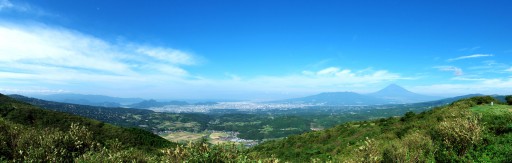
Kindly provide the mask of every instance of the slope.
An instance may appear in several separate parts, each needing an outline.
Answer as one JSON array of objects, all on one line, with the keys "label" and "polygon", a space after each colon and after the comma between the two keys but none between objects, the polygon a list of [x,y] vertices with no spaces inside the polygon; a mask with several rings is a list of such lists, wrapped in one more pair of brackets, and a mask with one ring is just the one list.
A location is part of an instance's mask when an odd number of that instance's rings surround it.
[{"label": "slope", "polygon": [[132,128],[124,128],[115,126],[98,121],[86,118],[68,114],[49,110],[44,110],[35,106],[22,102],[16,100],[7,96],[0,94],[0,117],[11,122],[25,126],[32,127],[38,129],[53,128],[62,131],[68,131],[71,124],[79,124],[88,128],[92,132],[93,140],[102,143],[111,140],[117,140],[125,146],[146,149],[152,149],[170,146],[174,144],[160,137],[142,129]]},{"label": "slope", "polygon": [[12,98],[46,109],[55,111],[68,113],[81,116],[124,127],[133,127],[142,128],[146,130],[155,132],[171,130],[194,131],[201,131],[205,129],[210,119],[208,115],[191,113],[189,114],[164,113],[160,113],[145,109],[123,108],[118,107],[114,108],[94,106],[82,105],[48,101],[17,95],[8,95]]},{"label": "slope", "polygon": [[[489,96],[483,96],[460,100],[449,105],[437,108],[417,114],[410,112],[406,113],[404,117],[398,118],[393,117],[379,120],[347,123],[323,131],[311,132],[286,138],[281,140],[269,141],[252,148],[249,155],[261,157],[267,157],[274,156],[284,161],[298,162],[327,161],[342,162],[340,161],[357,162],[465,162],[471,161],[482,162],[512,162],[512,107],[502,105],[496,108],[485,106],[491,102],[498,103],[498,101]],[[485,110],[494,114],[482,114],[481,110]],[[504,109],[508,111],[491,111],[495,109]]]}]

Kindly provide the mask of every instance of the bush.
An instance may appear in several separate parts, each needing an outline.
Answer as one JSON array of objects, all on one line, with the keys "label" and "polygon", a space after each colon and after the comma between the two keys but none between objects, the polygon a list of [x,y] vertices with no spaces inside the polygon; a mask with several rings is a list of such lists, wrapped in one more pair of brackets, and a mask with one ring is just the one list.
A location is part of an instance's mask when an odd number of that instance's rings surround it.
[{"label": "bush", "polygon": [[31,129],[27,129],[14,141],[16,149],[14,149],[15,153],[13,160],[25,162],[72,162],[77,157],[90,150],[94,149],[98,144],[93,141],[91,133],[86,127],[72,123],[68,132],[64,132],[53,129],[35,130]]},{"label": "bush", "polygon": [[407,134],[404,138],[399,141],[393,141],[390,147],[386,148],[383,153],[383,162],[430,162],[434,159],[434,155],[435,150],[433,142],[429,136],[425,134],[418,132],[414,132],[411,134]]},{"label": "bush", "polygon": [[372,162],[378,162],[382,161],[382,155],[378,142],[373,139],[369,139],[367,136],[365,141],[363,145],[359,147],[356,151],[356,158],[360,159],[356,162],[363,162],[367,163]]},{"label": "bush", "polygon": [[246,162],[249,160],[245,156],[243,149],[240,145],[230,144],[226,144],[212,145],[208,144],[206,139],[202,139],[201,141],[197,142],[191,142],[187,145],[180,145],[173,149],[167,149],[163,150],[164,156],[163,160],[169,160],[179,162]]},{"label": "bush", "polygon": [[451,116],[454,116],[440,123],[437,127],[436,131],[439,137],[447,148],[452,150],[456,152],[458,156],[462,156],[475,145],[479,144],[481,142],[483,134],[483,128],[479,123],[481,117],[472,113],[468,110],[458,110],[458,112],[453,112]]},{"label": "bush", "polygon": [[491,104],[489,103],[494,102],[496,104],[500,102],[494,98],[490,96],[478,96],[476,97],[469,98],[469,100],[474,101],[477,105],[486,104]]},{"label": "bush", "polygon": [[509,95],[505,97],[505,99],[508,105],[512,105],[512,95]]},{"label": "bush", "polygon": [[408,113],[407,111],[403,117],[402,116],[400,120],[403,122],[412,120],[415,115],[415,113],[411,111],[408,111]]}]

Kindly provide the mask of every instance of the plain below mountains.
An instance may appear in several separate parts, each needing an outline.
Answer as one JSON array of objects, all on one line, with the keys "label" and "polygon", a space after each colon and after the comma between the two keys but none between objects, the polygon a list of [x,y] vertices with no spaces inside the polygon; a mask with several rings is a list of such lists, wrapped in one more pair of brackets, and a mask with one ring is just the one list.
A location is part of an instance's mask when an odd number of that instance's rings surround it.
[{"label": "plain below mountains", "polygon": [[368,94],[361,94],[353,92],[327,92],[305,97],[276,101],[274,102],[297,103],[315,104],[330,105],[373,105],[396,104],[415,103],[438,100],[442,98],[418,94],[407,90],[401,86],[394,84],[392,84],[376,92]]},{"label": "plain below mountains", "polygon": [[174,101],[160,102],[152,99],[150,100],[145,100],[141,102],[130,105],[128,105],[128,107],[135,108],[139,108],[146,109],[156,107],[161,107],[171,105],[179,106],[190,105],[214,105],[218,103],[216,102],[203,102],[191,103],[184,101]]}]

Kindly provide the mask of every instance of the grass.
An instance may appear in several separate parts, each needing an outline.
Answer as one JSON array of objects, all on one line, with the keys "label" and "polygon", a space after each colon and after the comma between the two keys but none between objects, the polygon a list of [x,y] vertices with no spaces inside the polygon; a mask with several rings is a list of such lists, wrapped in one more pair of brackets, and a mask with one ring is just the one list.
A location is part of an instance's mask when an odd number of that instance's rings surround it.
[{"label": "grass", "polygon": [[213,144],[218,144],[229,143],[230,141],[220,139],[223,138],[230,136],[228,133],[222,132],[214,132],[210,134],[209,139],[210,137],[209,142]]},{"label": "grass", "polygon": [[174,130],[182,128],[195,128],[199,129],[200,125],[199,123],[195,122],[184,123],[180,122],[175,122],[165,121],[157,126],[158,128],[162,128],[170,130]]},{"label": "grass", "polygon": [[202,133],[184,132],[172,132],[174,133],[170,133],[162,135],[161,136],[166,139],[173,142],[184,143],[192,141],[193,142],[197,141],[206,136],[208,135],[206,133]]},{"label": "grass", "polygon": [[174,132],[166,134],[160,135],[162,137],[170,141],[175,142],[182,143],[195,142],[200,140],[201,138],[206,137],[208,138],[209,143],[214,144],[232,143],[234,143],[228,140],[223,140],[222,138],[230,137],[231,136],[229,133],[225,132],[215,131],[210,133],[208,132],[198,133],[192,132],[188,132],[182,131],[184,132]]},{"label": "grass", "polygon": [[508,105],[492,105],[494,106],[488,105],[479,105],[471,108],[471,110],[478,113],[487,114],[492,114],[497,115],[502,114],[506,114],[510,112],[512,112],[512,106]]}]

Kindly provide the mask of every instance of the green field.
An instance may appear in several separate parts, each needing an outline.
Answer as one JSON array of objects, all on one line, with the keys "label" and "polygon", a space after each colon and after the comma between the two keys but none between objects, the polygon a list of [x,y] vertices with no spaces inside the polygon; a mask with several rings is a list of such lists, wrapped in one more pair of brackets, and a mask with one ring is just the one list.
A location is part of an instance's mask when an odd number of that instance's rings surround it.
[{"label": "green field", "polygon": [[492,105],[494,106],[488,105],[479,105],[471,108],[471,110],[477,112],[477,113],[490,114],[507,114],[512,112],[512,106],[506,105]]},{"label": "green field", "polygon": [[202,138],[207,136],[207,134],[206,133],[202,133],[184,132],[174,132],[170,133],[162,135],[160,136],[172,142],[184,143],[193,142],[200,140]]},{"label": "green field", "polygon": [[230,141],[225,140],[221,139],[229,136],[231,135],[225,132],[212,132],[209,136],[209,142],[212,144],[216,144],[229,143]]},{"label": "green field", "polygon": [[208,132],[194,133],[196,132],[188,132],[184,131],[182,132],[173,132],[165,134],[159,135],[162,137],[172,142],[185,143],[191,142],[195,142],[199,141],[203,138],[207,139],[209,143],[213,144],[234,143],[228,138],[233,138],[236,136],[232,133],[218,131]]}]

